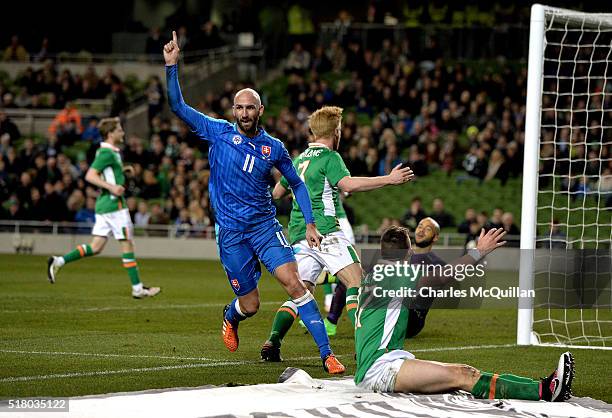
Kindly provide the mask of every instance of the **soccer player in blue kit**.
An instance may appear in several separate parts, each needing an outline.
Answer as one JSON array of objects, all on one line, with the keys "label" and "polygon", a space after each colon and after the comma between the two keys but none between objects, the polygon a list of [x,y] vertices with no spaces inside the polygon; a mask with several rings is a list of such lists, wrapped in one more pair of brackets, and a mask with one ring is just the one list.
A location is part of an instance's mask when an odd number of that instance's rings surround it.
[{"label": "soccer player in blue kit", "polygon": [[236,298],[224,310],[222,334],[224,343],[231,352],[236,351],[239,343],[237,330],[239,323],[257,312],[259,307],[258,281],[261,275],[259,260],[276,277],[297,306],[300,315],[318,346],[324,369],[331,374],[343,373],[346,369],[333,354],[320,312],[312,295],[306,288],[300,279],[292,249],[283,234],[282,227],[276,219],[269,188],[271,181],[271,168],[276,167],[288,181],[307,223],[306,237],[310,246],[319,246],[321,237],[315,226],[310,200],[306,186],[300,178],[283,143],[265,132],[258,124],[264,110],[258,93],[251,89],[243,89],[235,94],[233,108],[236,124],[224,120],[211,118],[185,104],[179,86],[177,64],[180,52],[175,31],[173,39],[164,46],[163,54],[165,59],[168,96],[171,109],[198,136],[209,143],[210,178],[209,183],[210,198],[216,217],[216,233],[219,255]]}]

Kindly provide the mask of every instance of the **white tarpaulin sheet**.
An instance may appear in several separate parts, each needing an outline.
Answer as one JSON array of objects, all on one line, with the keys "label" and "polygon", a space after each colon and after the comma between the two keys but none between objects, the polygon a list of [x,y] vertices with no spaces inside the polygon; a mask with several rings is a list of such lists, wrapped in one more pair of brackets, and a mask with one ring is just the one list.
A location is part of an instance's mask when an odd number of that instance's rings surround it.
[{"label": "white tarpaulin sheet", "polygon": [[451,394],[433,395],[382,394],[363,391],[356,387],[350,378],[325,380],[311,379],[303,370],[284,383],[233,387],[186,388],[70,398],[70,412],[36,413],[23,414],[18,412],[0,413],[0,417],[61,418],[93,418],[122,417],[141,418],[250,417],[254,418],[275,417],[336,418],[340,417],[359,418],[383,417],[387,418],[404,417],[500,417],[612,417],[612,405],[588,398],[575,398],[563,403],[505,400],[476,400],[468,393],[459,392]]}]

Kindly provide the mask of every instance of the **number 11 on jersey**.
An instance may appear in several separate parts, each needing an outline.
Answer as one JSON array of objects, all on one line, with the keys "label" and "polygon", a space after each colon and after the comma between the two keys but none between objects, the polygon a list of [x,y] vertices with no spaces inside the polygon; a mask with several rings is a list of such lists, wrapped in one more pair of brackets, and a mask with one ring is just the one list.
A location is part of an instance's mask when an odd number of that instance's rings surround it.
[{"label": "number 11 on jersey", "polygon": [[252,173],[253,168],[255,160],[255,156],[251,155],[252,154],[247,154],[246,157],[242,170],[249,173]]}]

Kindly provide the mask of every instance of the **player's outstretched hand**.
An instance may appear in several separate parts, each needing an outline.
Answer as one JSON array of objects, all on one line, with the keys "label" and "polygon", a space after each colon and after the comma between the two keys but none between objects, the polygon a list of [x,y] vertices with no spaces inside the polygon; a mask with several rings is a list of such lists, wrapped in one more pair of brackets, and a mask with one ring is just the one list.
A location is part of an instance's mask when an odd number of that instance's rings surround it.
[{"label": "player's outstretched hand", "polygon": [[318,230],[314,224],[307,224],[306,227],[306,239],[311,249],[312,248],[320,248],[320,244],[323,237]]},{"label": "player's outstretched hand", "polygon": [[164,45],[163,52],[164,57],[166,65],[174,65],[178,63],[180,49],[179,49],[177,36],[176,31],[173,31],[172,34],[173,39],[169,42]]},{"label": "player's outstretched hand", "polygon": [[480,252],[483,257],[489,253],[502,246],[506,244],[506,241],[500,241],[506,235],[506,231],[502,228],[493,228],[485,233],[484,227],[481,231],[477,244],[477,248]]},{"label": "player's outstretched hand", "polygon": [[402,164],[399,164],[395,167],[394,167],[388,176],[389,180],[389,184],[393,185],[397,185],[402,184],[411,180],[415,177],[412,170],[408,167],[402,168]]}]

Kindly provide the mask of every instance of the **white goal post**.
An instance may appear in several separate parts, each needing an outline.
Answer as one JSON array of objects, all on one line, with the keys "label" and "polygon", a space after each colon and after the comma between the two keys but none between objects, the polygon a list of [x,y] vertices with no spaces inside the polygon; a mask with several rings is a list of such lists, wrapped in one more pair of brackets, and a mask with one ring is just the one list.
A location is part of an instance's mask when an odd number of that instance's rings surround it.
[{"label": "white goal post", "polygon": [[[519,305],[517,326],[517,345],[559,345],[612,349],[612,320],[610,300],[610,251],[612,239],[612,211],[609,187],[612,147],[612,13],[586,13],[534,4],[531,10],[528,65],[520,245],[521,251],[519,283],[521,290],[547,291],[549,306],[543,308],[535,301]],[[594,250],[594,262],[604,273],[595,284],[597,303],[589,309],[553,306],[555,273],[544,268],[538,265],[538,253],[548,251],[551,260],[553,251],[568,254],[587,248]],[[547,275],[548,285],[536,284],[538,269],[541,275]],[[561,273],[566,284],[572,280],[567,272]],[[536,315],[539,311],[543,314],[539,319]]]}]

